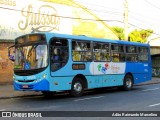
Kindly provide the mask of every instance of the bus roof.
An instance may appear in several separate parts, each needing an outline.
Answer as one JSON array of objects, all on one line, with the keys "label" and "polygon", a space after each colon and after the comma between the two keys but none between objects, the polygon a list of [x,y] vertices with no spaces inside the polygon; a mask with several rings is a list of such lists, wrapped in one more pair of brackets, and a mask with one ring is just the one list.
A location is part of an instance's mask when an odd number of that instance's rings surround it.
[{"label": "bus roof", "polygon": [[[62,34],[58,33],[48,32],[43,32],[45,33],[40,33],[41,34],[45,34],[48,39],[53,38],[51,37],[63,38],[72,39],[79,40],[83,40],[81,41],[86,40],[90,40],[88,41],[92,40],[90,41],[101,42],[106,42],[113,43],[124,44],[129,45],[144,46],[149,46],[149,44],[147,44],[136,42],[132,42],[121,40],[114,40],[110,39],[98,38],[90,37],[83,35],[78,35],[80,36],[76,35],[78,36],[74,35]],[[33,34],[39,34],[39,33],[30,33]],[[29,33],[28,35],[30,35]]]}]

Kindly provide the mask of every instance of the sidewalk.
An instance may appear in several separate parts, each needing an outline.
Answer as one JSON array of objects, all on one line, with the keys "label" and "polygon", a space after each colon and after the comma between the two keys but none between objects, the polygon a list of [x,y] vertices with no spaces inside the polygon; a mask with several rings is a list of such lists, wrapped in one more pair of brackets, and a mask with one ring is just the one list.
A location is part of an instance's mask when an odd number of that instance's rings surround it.
[{"label": "sidewalk", "polygon": [[156,77],[152,77],[152,80],[150,81],[144,82],[137,85],[138,86],[143,85],[156,84],[160,83],[160,78]]},{"label": "sidewalk", "polygon": [[0,99],[14,98],[17,97],[17,98],[20,97],[33,96],[38,95],[42,95],[42,93],[41,92],[27,91],[15,91],[12,84],[7,84],[5,85],[0,85]]},{"label": "sidewalk", "polygon": [[[33,96],[39,96],[43,94],[40,92],[26,91],[15,91],[13,87],[13,85],[9,84],[4,85],[6,84],[2,85],[0,85],[0,99],[15,98],[16,96],[16,98],[20,97]],[[143,85],[155,84],[160,83],[160,78],[153,77],[151,81],[145,82],[138,85],[138,86]]]}]

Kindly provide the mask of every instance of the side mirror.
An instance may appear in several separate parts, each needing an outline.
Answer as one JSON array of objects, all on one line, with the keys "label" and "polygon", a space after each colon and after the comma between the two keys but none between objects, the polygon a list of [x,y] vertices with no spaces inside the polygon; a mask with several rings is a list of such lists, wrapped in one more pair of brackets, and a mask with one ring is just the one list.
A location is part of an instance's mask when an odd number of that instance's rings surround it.
[{"label": "side mirror", "polygon": [[14,62],[15,60],[15,46],[12,46],[8,48],[8,58],[12,61]]}]

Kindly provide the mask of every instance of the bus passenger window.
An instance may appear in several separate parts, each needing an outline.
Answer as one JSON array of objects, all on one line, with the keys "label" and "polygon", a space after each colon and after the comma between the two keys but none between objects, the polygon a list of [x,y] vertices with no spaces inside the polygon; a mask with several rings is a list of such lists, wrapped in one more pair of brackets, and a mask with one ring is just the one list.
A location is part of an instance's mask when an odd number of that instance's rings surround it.
[{"label": "bus passenger window", "polygon": [[126,58],[125,59],[125,54],[124,51],[125,53],[124,49],[125,51],[124,45],[120,44],[113,44],[111,45],[112,55],[112,61],[115,62],[124,62]]},{"label": "bus passenger window", "polygon": [[126,59],[128,61],[134,62],[138,61],[138,57],[137,54],[127,54]]},{"label": "bus passenger window", "polygon": [[53,40],[51,42],[50,57],[51,55],[50,59],[51,63],[51,70],[54,71],[55,71],[63,67],[67,63],[69,55],[67,54],[69,54],[68,51],[68,41],[65,39],[61,39],[55,38],[57,39],[53,38]]},{"label": "bus passenger window", "polygon": [[75,61],[91,61],[92,59],[91,46],[90,42],[86,41],[85,42],[83,41],[73,40],[72,43],[72,60]]},{"label": "bus passenger window", "polygon": [[78,51],[73,51],[72,54],[73,61],[80,61],[81,60],[81,56]]},{"label": "bus passenger window", "polygon": [[139,54],[138,55],[138,60],[142,62],[144,62],[148,61],[148,48],[146,47],[138,47]]},{"label": "bus passenger window", "polygon": [[117,54],[113,54],[112,59],[113,62],[119,62],[119,55]]}]

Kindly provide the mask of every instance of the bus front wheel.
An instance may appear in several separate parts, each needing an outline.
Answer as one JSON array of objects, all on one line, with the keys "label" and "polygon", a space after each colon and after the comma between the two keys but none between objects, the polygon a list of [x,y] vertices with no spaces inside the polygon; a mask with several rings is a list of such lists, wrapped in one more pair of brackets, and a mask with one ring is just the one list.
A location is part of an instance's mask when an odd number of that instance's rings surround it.
[{"label": "bus front wheel", "polygon": [[84,84],[81,78],[75,78],[72,83],[71,90],[70,92],[71,96],[78,97],[82,96],[82,95],[84,91]]},{"label": "bus front wheel", "polygon": [[133,77],[130,75],[128,74],[124,77],[123,90],[128,91],[132,89],[133,85]]}]

